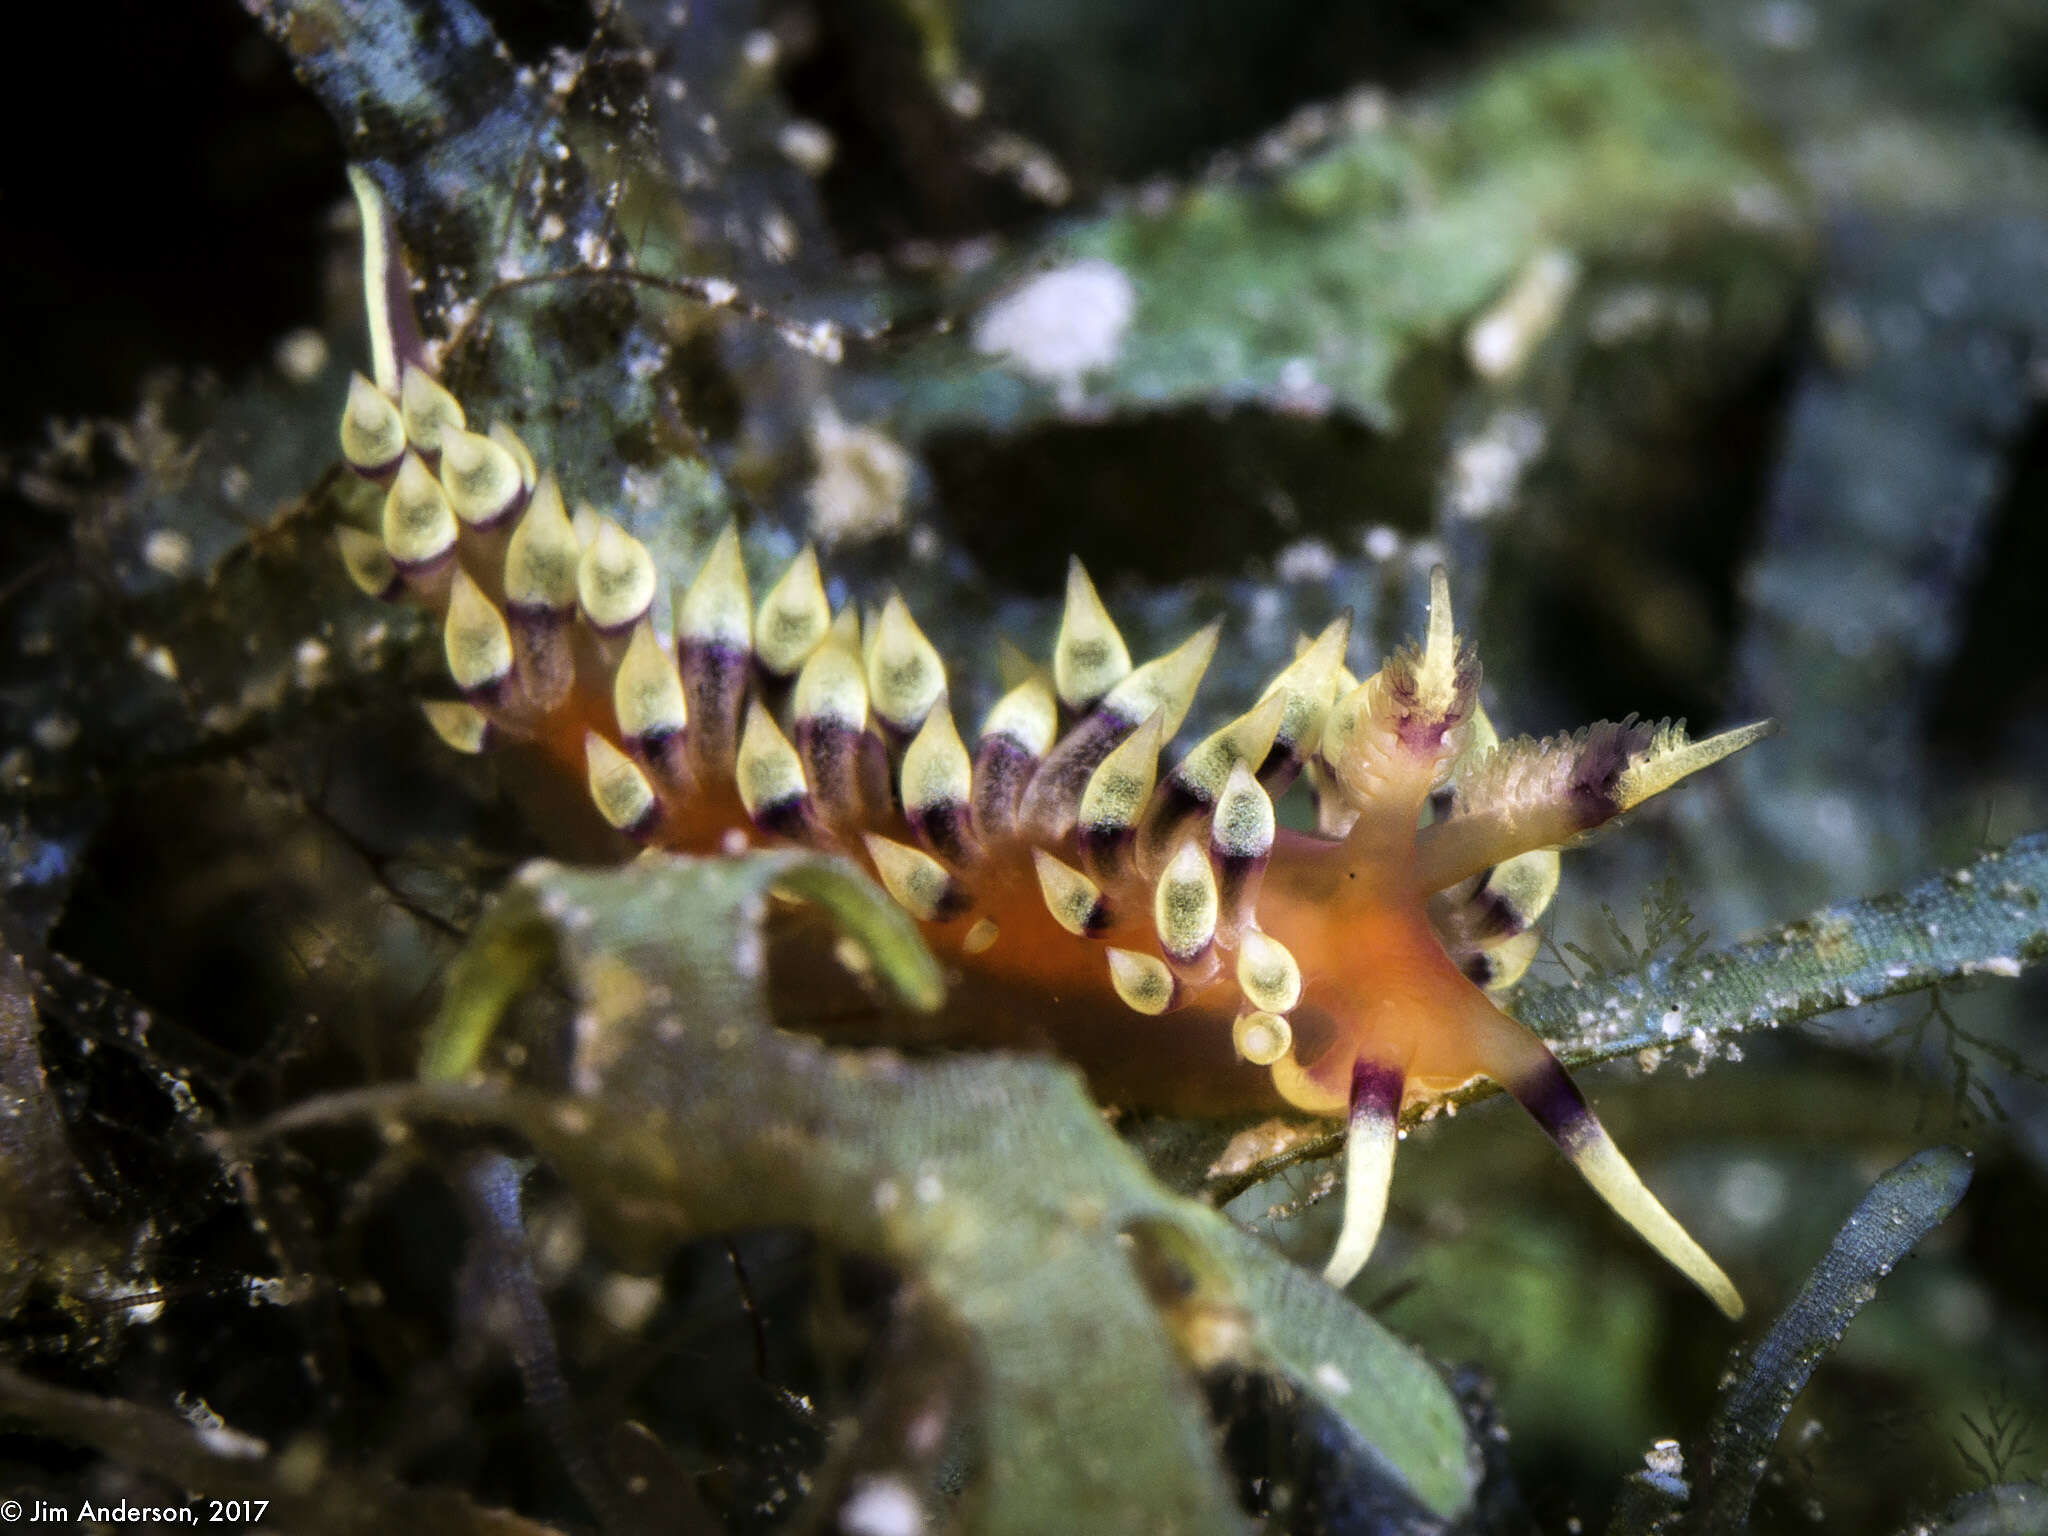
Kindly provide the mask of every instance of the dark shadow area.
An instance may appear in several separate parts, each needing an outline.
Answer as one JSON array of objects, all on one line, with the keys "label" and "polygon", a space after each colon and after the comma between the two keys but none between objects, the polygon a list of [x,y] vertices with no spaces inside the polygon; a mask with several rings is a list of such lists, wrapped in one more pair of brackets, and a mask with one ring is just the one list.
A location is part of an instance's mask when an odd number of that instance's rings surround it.
[{"label": "dark shadow area", "polygon": [[85,69],[67,90],[10,90],[0,108],[0,129],[14,147],[0,217],[0,282],[8,296],[11,364],[0,392],[0,445],[37,437],[44,418],[129,414],[147,371],[172,365],[232,375],[264,361],[283,332],[319,321],[326,219],[346,191],[335,130],[319,106],[296,85],[282,57],[236,4],[164,5],[145,0],[117,0],[108,6],[44,5],[11,9],[9,45],[13,59]]},{"label": "dark shadow area", "polygon": [[1236,576],[1259,567],[1290,542],[1316,536],[1351,554],[1364,527],[1385,523],[1412,535],[1427,528],[1435,475],[1409,436],[1387,437],[1349,419],[1289,417],[1251,406],[1216,410],[1198,407],[1099,423],[1047,425],[1006,440],[963,431],[934,434],[924,445],[953,534],[1006,589],[1051,594],[1061,589],[1069,553],[1078,555],[1101,582],[1130,576],[1161,584],[1196,576]]}]

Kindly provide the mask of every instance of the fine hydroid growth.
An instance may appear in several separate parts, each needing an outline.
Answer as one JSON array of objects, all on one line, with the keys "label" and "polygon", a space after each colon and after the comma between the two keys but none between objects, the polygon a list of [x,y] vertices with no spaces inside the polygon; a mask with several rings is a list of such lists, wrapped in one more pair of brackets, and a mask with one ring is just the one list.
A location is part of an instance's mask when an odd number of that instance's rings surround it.
[{"label": "fine hydroid growth", "polygon": [[[1049,1033],[1125,1041],[1127,1083],[1155,1073],[1161,1101],[1210,1104],[1274,1094],[1296,1108],[1349,1121],[1345,1217],[1327,1278],[1344,1285],[1370,1257],[1383,1214],[1401,1110],[1485,1076],[1513,1093],[1612,1207],[1732,1317],[1743,1307],[1730,1281],[1644,1186],[1546,1046],[1492,1000],[1530,964],[1537,920],[1556,890],[1559,849],[1767,732],[1757,724],[1693,743],[1679,725],[1602,722],[1567,738],[1500,742],[1477,702],[1479,661],[1454,632],[1445,572],[1434,571],[1426,634],[1360,682],[1345,666],[1348,617],[1309,640],[1248,709],[1169,766],[1162,762],[1222,637],[1214,624],[1139,665],[1077,560],[1052,658],[994,705],[969,744],[952,712],[946,664],[899,596],[864,621],[850,604],[832,613],[815,554],[807,547],[756,603],[734,531],[721,537],[676,604],[673,652],[651,620],[659,573],[639,540],[593,510],[568,516],[556,483],[503,425],[481,434],[429,369],[383,212],[361,178],[376,378],[353,381],[340,435],[350,465],[387,490],[381,537],[343,530],[343,561],[365,593],[417,601],[441,615],[456,699],[426,705],[432,729],[457,751],[521,741],[578,778],[606,823],[646,846],[710,853],[783,840],[834,849],[858,859],[916,919],[965,992],[1053,1020]],[[1300,776],[1315,796],[1318,836],[1278,828],[1273,802]]]}]

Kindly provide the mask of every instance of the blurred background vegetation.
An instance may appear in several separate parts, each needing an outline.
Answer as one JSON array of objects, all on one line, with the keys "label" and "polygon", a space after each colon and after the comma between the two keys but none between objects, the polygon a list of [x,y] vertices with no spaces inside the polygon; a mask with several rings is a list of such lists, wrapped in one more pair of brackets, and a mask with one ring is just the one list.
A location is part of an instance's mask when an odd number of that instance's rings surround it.
[{"label": "blurred background vegetation", "polygon": [[[7,948],[0,1240],[0,1491],[57,1501],[262,1488],[302,1527],[863,1529],[853,1495],[880,1466],[949,1490],[935,1519],[979,1523],[971,1359],[921,1278],[795,1220],[628,1244],[589,1179],[542,1164],[506,1218],[508,1133],[359,1117],[249,1149],[218,1137],[325,1094],[408,1078],[452,957],[522,860],[610,856],[586,809],[434,745],[412,702],[439,685],[435,637],[347,586],[330,529],[358,512],[332,446],[348,370],[366,361],[344,160],[366,164],[396,210],[452,384],[684,574],[734,516],[759,579],[816,536],[846,593],[903,589],[978,705],[998,682],[991,634],[1043,648],[1066,553],[1081,553],[1141,652],[1221,611],[1230,635],[1205,697],[1220,716],[1341,606],[1360,615],[1357,668],[1413,627],[1428,566],[1446,560],[1503,728],[1542,734],[1633,711],[1707,726],[1771,715],[1783,733],[1568,863],[1527,1005],[1593,1056],[1565,986],[1638,999],[1697,976],[1745,933],[1907,887],[2048,825],[2048,654],[2037,611],[2048,521],[2048,12],[2017,0],[1349,4],[1042,0],[262,0],[169,7],[132,1],[25,13],[16,58],[64,62],[68,94],[9,98],[16,155],[0,185],[11,366],[0,386],[0,779]],[[1565,1531],[1727,1517],[1640,1503],[1675,1440],[1698,1487],[1730,1383],[1882,1171],[1937,1143],[1973,1153],[1970,1192],[1884,1283],[1793,1405],[1749,1516],[1760,1530],[2044,1529],[2022,1486],[2048,1470],[2048,1023],[2039,845],[2006,872],[2007,939],[1881,1003],[1836,985],[1782,1031],[1690,1032],[1583,1077],[1605,1121],[1752,1302],[1732,1331],[1606,1216],[1519,1116],[1490,1102],[1410,1135],[1381,1249],[1352,1299],[1442,1367],[1468,1417],[1466,1529]],[[1231,1490],[1274,1529],[1439,1529],[1371,1455],[1388,1447],[1279,1368],[1202,1375]],[[1118,1118],[1159,1179],[1311,1261],[1330,1241],[1330,1161],[1210,1176],[1230,1132]],[[571,1058],[560,986],[517,1004],[492,1059],[557,1085]],[[842,1011],[816,994],[732,1004],[760,1029]],[[947,1447],[911,1456],[917,1388],[951,1402]],[[1180,1344],[1204,1267],[1166,1244]],[[1913,1205],[1930,1224],[1956,1178]]]}]

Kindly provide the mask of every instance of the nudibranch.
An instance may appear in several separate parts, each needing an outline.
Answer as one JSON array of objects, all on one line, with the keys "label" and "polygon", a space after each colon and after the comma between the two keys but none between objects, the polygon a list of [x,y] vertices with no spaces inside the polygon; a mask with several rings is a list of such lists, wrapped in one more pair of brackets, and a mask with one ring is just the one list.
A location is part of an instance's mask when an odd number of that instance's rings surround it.
[{"label": "nudibranch", "polygon": [[[1444,571],[1433,572],[1425,636],[1361,681],[1345,667],[1348,616],[1306,641],[1250,708],[1165,766],[1220,636],[1215,624],[1138,666],[1080,563],[1072,563],[1050,666],[1021,680],[988,711],[971,746],[957,727],[944,662],[899,596],[864,616],[850,603],[833,612],[814,550],[806,547],[755,602],[734,531],[721,536],[674,606],[672,646],[653,622],[658,574],[647,550],[610,517],[567,509],[556,482],[502,423],[481,434],[433,372],[379,205],[366,194],[366,270],[376,379],[354,378],[339,433],[348,464],[384,489],[381,532],[339,530],[347,570],[366,593],[422,603],[439,615],[457,699],[424,706],[438,736],[465,753],[516,740],[582,783],[604,821],[646,847],[709,853],[782,840],[835,849],[857,858],[915,918],[964,991],[1057,1019],[1053,1036],[1137,1039],[1167,1073],[1256,1085],[1288,1106],[1348,1121],[1345,1204],[1328,1280],[1342,1286],[1368,1261],[1384,1214],[1400,1112],[1484,1076],[1513,1094],[1613,1209],[1733,1318],[1743,1305],[1730,1280],[1643,1184],[1546,1045],[1495,1001],[1531,962],[1563,847],[1767,732],[1756,724],[1692,742],[1681,726],[1602,722],[1568,737],[1500,742],[1478,702],[1479,662],[1455,633]],[[1279,827],[1274,802],[1299,776],[1315,796],[1315,833]]]}]

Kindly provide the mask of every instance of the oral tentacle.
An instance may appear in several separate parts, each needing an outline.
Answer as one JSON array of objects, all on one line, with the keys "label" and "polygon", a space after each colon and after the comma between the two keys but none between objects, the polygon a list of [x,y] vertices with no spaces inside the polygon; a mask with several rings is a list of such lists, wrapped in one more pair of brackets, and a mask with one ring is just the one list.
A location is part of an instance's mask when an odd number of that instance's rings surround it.
[{"label": "oral tentacle", "polygon": [[1643,723],[1631,717],[1620,722],[1600,722],[1568,736],[1507,741],[1479,757],[1458,780],[1457,802],[1448,815],[1416,834],[1415,879],[1424,891],[1442,890],[1531,851],[1572,846],[1617,817],[1692,774],[1767,737],[1776,727],[1766,720],[1697,741],[1689,740],[1683,722]]},{"label": "oral tentacle", "polygon": [[1595,1192],[1659,1254],[1695,1284],[1732,1320],[1744,1314],[1744,1301],[1726,1274],[1651,1192],[1600,1123],[1574,1081],[1543,1044],[1522,1027],[1502,1017],[1500,1024],[1526,1038],[1514,1051],[1515,1061],[1496,1076],[1559,1148]]}]

